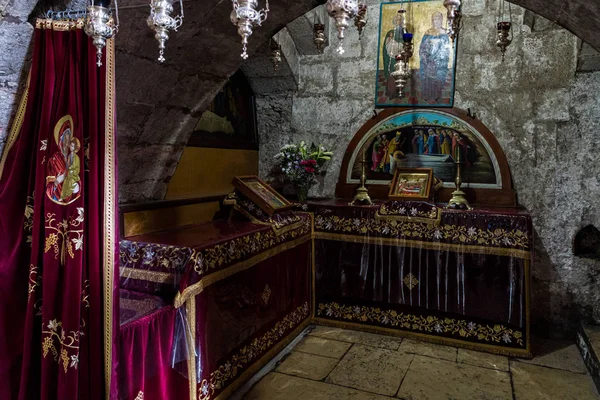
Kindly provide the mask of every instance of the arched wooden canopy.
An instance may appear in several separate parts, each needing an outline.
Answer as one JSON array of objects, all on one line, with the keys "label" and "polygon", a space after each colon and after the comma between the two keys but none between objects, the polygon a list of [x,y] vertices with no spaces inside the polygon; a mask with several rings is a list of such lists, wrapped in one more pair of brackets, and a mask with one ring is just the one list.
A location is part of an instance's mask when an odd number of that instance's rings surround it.
[{"label": "arched wooden canopy", "polygon": [[[414,118],[415,124],[425,116],[437,115],[444,123],[439,122],[439,127],[444,129],[450,126],[456,127],[477,142],[478,151],[485,156],[487,163],[493,170],[491,181],[487,182],[477,183],[467,181],[463,187],[470,202],[479,205],[502,206],[516,206],[516,194],[513,190],[509,166],[505,155],[499,143],[491,131],[480,121],[470,116],[463,110],[456,108],[429,108],[425,109],[400,107],[385,109],[365,123],[356,133],[348,146],[344,156],[336,189],[336,196],[342,198],[352,198],[358,185],[356,174],[357,164],[371,144],[375,137],[386,131],[395,130],[394,125],[401,118],[407,119]],[[367,186],[372,199],[387,199],[391,177],[386,178],[367,179]],[[449,200],[454,189],[453,181],[446,176],[444,186],[437,192],[436,201],[445,202]]]}]

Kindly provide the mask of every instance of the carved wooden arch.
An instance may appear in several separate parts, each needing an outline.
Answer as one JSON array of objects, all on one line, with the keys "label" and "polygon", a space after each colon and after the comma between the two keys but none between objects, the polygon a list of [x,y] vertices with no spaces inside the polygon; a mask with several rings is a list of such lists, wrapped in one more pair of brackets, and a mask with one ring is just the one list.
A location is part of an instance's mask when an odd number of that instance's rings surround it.
[{"label": "carved wooden arch", "polygon": [[[387,108],[366,122],[356,133],[347,148],[344,156],[336,189],[336,196],[342,198],[352,198],[358,185],[354,182],[349,182],[349,168],[352,168],[351,161],[357,157],[356,153],[364,137],[381,122],[399,113],[411,112],[437,112],[447,114],[463,123],[478,134],[479,139],[486,142],[486,148],[489,154],[494,156],[497,162],[496,171],[499,175],[496,186],[492,188],[474,187],[463,187],[470,202],[474,204],[493,206],[517,206],[516,194],[512,187],[512,183],[509,166],[505,155],[495,136],[482,122],[470,116],[463,110],[455,107],[451,108],[439,108],[419,109],[403,107]],[[389,188],[389,184],[374,184],[367,185],[371,198],[376,199],[387,199]],[[437,192],[436,201],[448,202],[454,189],[450,187],[443,187]]]}]

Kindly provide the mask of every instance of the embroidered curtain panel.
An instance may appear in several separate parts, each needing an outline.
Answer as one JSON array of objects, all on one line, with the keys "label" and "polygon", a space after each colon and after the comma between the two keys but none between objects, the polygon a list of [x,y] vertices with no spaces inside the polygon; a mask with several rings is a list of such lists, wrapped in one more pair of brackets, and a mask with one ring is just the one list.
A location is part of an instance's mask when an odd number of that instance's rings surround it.
[{"label": "embroidered curtain panel", "polygon": [[0,325],[3,331],[0,340],[0,399],[87,399],[116,398],[115,381],[112,377],[116,364],[114,343],[118,333],[118,308],[115,264],[118,260],[118,240],[115,215],[116,172],[114,128],[114,44],[110,40],[104,51],[105,59],[101,68],[96,67],[96,50],[82,29],[82,21],[60,22],[37,20],[32,65],[27,86],[0,162]]}]

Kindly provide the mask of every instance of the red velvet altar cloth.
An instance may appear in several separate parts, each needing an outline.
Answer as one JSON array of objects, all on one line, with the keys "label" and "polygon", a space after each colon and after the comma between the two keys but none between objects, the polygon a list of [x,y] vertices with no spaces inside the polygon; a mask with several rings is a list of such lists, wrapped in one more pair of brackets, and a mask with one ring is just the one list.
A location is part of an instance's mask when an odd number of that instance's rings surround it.
[{"label": "red velvet altar cloth", "polygon": [[126,400],[142,399],[147,400],[185,399],[188,395],[188,379],[172,368],[172,349],[175,342],[175,325],[177,310],[172,305],[167,305],[161,297],[120,289],[120,320],[121,326],[119,338],[120,343],[119,350],[118,374],[119,400]]},{"label": "red velvet altar cloth", "polygon": [[[288,224],[268,225],[236,221],[219,221],[129,238],[121,242],[121,284],[128,289],[157,294],[168,301],[174,284],[180,285],[174,304],[185,318],[184,328],[174,321],[174,333],[171,340],[173,366],[187,356],[186,369],[177,369],[191,377],[188,394],[189,398],[207,399],[224,398],[267,361],[308,323],[310,315],[311,218],[309,214],[299,213]],[[187,347],[187,353],[182,358],[182,349]]]},{"label": "red velvet altar cloth", "polygon": [[531,219],[523,209],[477,209],[473,211],[444,210],[426,202],[389,202],[368,206],[351,206],[339,200],[311,203],[310,210],[314,212],[316,321],[323,323],[412,335],[429,340],[510,355],[526,356],[530,354],[529,339],[529,281],[533,239]]}]

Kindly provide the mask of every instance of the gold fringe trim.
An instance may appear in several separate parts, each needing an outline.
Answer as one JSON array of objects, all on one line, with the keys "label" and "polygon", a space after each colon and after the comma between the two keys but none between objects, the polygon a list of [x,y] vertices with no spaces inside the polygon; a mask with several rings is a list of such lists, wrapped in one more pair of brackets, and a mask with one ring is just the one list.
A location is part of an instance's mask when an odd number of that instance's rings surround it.
[{"label": "gold fringe trim", "polygon": [[[115,168],[115,132],[114,125],[115,117],[114,113],[115,99],[114,39],[109,39],[105,48],[106,53],[105,122],[104,199],[104,277],[104,345],[105,367],[105,381],[106,399],[110,400],[112,372],[113,328],[114,277],[116,240],[115,217],[115,195],[116,189]],[[97,68],[93,64],[91,68]]]},{"label": "gold fringe trim", "polygon": [[351,235],[319,232],[314,232],[314,238],[317,239],[339,241],[355,243],[365,243],[369,244],[393,246],[416,248],[421,248],[429,250],[443,250],[466,253],[504,256],[508,256],[528,260],[531,256],[530,251],[524,250],[483,246],[464,245],[435,242],[419,241],[413,240]]},{"label": "gold fringe trim", "polygon": [[312,239],[309,234],[302,237],[282,244],[269,250],[250,258],[250,259],[236,263],[231,266],[203,277],[197,282],[192,285],[185,288],[183,292],[178,292],[174,301],[174,307],[179,308],[189,299],[203,292],[205,288],[221,280],[250,268],[261,262],[269,258],[298,246]]},{"label": "gold fringe trim", "polygon": [[176,279],[175,274],[155,271],[142,270],[133,268],[125,267],[120,267],[120,278],[141,280],[155,283],[168,284],[174,284]]},{"label": "gold fringe trim", "polygon": [[226,389],[221,392],[214,400],[225,400],[244,383],[255,374],[276,355],[304,330],[311,322],[310,317],[308,318],[270,350],[254,363],[245,371],[228,385]]},{"label": "gold fringe trim", "polygon": [[[15,118],[6,143],[0,159],[0,180],[2,177],[2,175],[8,154],[12,147],[16,141],[20,133],[22,126],[26,109],[28,99],[28,95],[30,84],[31,72],[30,68],[27,79],[25,88],[20,101]],[[37,149],[37,144],[35,144],[35,145]]]},{"label": "gold fringe trim", "polygon": [[529,340],[527,340],[527,347],[524,349],[517,349],[485,344],[481,344],[464,341],[457,339],[437,337],[435,336],[375,326],[368,326],[356,323],[337,321],[315,317],[313,323],[320,325],[340,328],[379,334],[385,334],[405,338],[409,338],[437,344],[446,345],[472,350],[485,352],[504,356],[524,358],[533,358],[529,345]]},{"label": "gold fringe trim", "polygon": [[74,20],[56,20],[50,19],[38,18],[36,20],[35,29],[48,29],[56,31],[66,31],[80,29],[84,29],[85,19],[81,18]]}]

